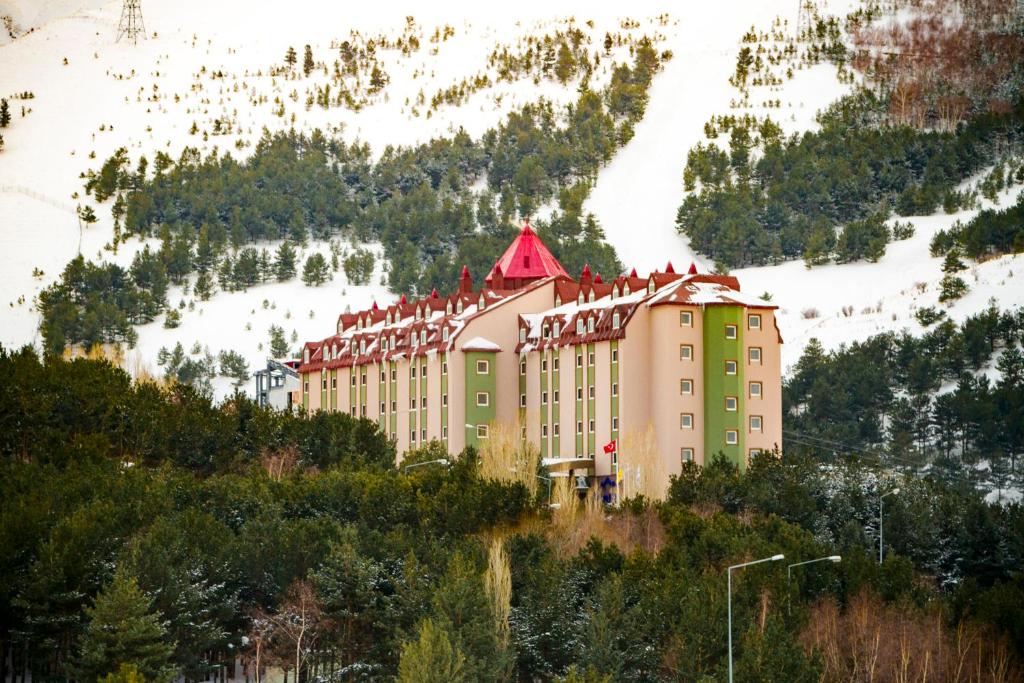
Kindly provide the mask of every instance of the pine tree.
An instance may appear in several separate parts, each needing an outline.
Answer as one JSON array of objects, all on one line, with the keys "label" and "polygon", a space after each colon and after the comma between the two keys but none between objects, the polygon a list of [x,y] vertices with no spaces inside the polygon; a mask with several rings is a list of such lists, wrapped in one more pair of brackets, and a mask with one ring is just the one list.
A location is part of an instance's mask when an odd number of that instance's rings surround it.
[{"label": "pine tree", "polygon": [[966,266],[960,258],[959,250],[955,248],[946,253],[942,268],[942,272],[948,275],[965,270]]},{"label": "pine tree", "polygon": [[109,585],[97,595],[93,607],[85,609],[89,622],[81,641],[77,673],[80,680],[92,681],[119,671],[122,665],[132,665],[145,680],[156,682],[170,681],[177,675],[170,663],[174,645],[166,642],[166,627],[150,609],[151,601],[140,590],[134,578],[119,570]]},{"label": "pine tree", "polygon": [[378,92],[383,89],[387,82],[387,77],[377,64],[374,64],[371,72],[370,85],[370,92]]},{"label": "pine tree", "polygon": [[275,276],[280,283],[288,280],[295,276],[296,270],[296,253],[294,248],[289,241],[284,241],[277,250],[274,265]]},{"label": "pine tree", "polygon": [[309,44],[305,45],[304,54],[303,71],[305,76],[308,77],[314,68],[314,62],[311,47]]},{"label": "pine tree", "polygon": [[565,84],[573,75],[575,68],[575,61],[569,47],[563,42],[558,49],[557,60],[555,67],[555,73],[556,77],[560,83]]},{"label": "pine tree", "polygon": [[293,47],[289,46],[286,52],[285,58],[285,62],[290,68],[294,67],[297,61],[297,56],[295,51]]},{"label": "pine tree", "polygon": [[209,301],[213,292],[213,281],[208,271],[201,271],[197,278],[193,290],[197,298],[203,301]]},{"label": "pine tree", "polygon": [[313,253],[306,261],[304,265],[302,278],[304,283],[308,286],[319,286],[325,283],[330,277],[330,270],[327,262],[324,256],[319,253]]},{"label": "pine tree", "polygon": [[280,326],[274,325],[269,328],[270,342],[270,352],[273,358],[286,358],[289,354],[289,348],[285,338],[284,331]]},{"label": "pine tree", "polygon": [[0,99],[0,128],[6,128],[9,124],[11,120],[11,115],[9,109],[8,101],[5,99]]},{"label": "pine tree", "polygon": [[465,657],[448,632],[429,618],[420,623],[417,632],[417,638],[403,645],[399,664],[398,683],[435,683],[460,682],[466,680]]}]

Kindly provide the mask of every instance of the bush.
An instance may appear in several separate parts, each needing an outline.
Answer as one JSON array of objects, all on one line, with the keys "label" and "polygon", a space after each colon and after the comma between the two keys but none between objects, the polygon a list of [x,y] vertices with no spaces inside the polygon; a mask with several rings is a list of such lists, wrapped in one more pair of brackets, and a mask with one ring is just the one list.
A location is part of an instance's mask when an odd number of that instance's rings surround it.
[{"label": "bush", "polygon": [[941,280],[939,302],[949,302],[960,298],[968,291],[968,287],[965,281],[961,278],[955,275],[947,274]]}]

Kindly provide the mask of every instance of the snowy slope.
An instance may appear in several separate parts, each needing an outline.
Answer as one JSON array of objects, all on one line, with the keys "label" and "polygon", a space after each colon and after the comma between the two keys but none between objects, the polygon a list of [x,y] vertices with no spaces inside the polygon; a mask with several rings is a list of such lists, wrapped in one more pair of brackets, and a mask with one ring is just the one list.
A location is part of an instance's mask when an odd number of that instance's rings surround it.
[{"label": "snowy slope", "polygon": [[[0,47],[0,97],[31,90],[35,99],[11,101],[14,118],[0,162],[0,342],[8,347],[38,341],[38,317],[32,301],[75,254],[127,264],[140,245],[131,241],[115,255],[103,249],[113,234],[108,205],[97,207],[100,223],[81,231],[74,210],[83,202],[81,173],[97,168],[117,147],[126,146],[132,159],[162,150],[176,158],[185,146],[226,149],[243,157],[266,125],[271,130],[323,128],[350,140],[365,140],[378,155],[387,144],[411,144],[463,128],[475,136],[500,121],[510,109],[543,96],[561,104],[573,100],[577,87],[525,80],[496,85],[471,95],[462,106],[443,106],[429,116],[414,100],[485,71],[487,54],[500,45],[514,50],[525,34],[541,35],[575,25],[593,36],[596,50],[605,31],[655,35],[675,56],[653,80],[647,112],[631,140],[600,173],[586,208],[597,216],[624,263],[644,272],[672,260],[680,268],[695,260],[705,269],[714,265],[695,257],[674,226],[676,211],[683,198],[682,175],[688,150],[704,138],[703,125],[716,113],[768,114],[788,132],[811,129],[815,112],[849,90],[828,63],[802,70],[781,86],[764,89],[783,103],[776,111],[754,106],[731,108],[737,92],[728,82],[744,30],[767,27],[776,17],[794,23],[797,3],[786,0],[739,0],[695,6],[647,0],[621,7],[572,0],[555,7],[537,0],[493,5],[465,2],[428,4],[411,10],[408,2],[345,4],[314,0],[290,7],[274,1],[144,0],[147,39],[134,46],[113,41],[121,8],[118,0],[0,0],[0,13],[36,30]],[[892,244],[882,261],[805,269],[802,262],[737,271],[746,292],[770,292],[780,309],[786,366],[794,362],[811,335],[830,347],[888,329],[916,328],[913,307],[935,304],[939,262],[926,254],[930,235],[966,214],[917,218],[915,238]],[[392,299],[380,286],[379,265],[371,287],[349,287],[341,273],[322,288],[306,288],[298,281],[264,285],[239,293],[220,293],[204,304],[173,289],[169,302],[186,304],[180,328],[166,331],[159,320],[139,329],[138,358],[152,369],[159,348],[199,343],[204,350],[235,349],[257,367],[264,357],[270,323],[303,340],[328,334],[339,311]],[[410,12],[422,47],[408,56],[392,49],[378,52],[391,82],[360,111],[305,106],[306,92],[325,79],[338,52],[335,46],[356,31],[363,37],[402,35]],[[1020,258],[1009,257],[975,267],[971,293],[949,311],[956,320],[983,308],[992,296],[1005,308],[1023,302],[1012,272],[1021,270]],[[300,54],[308,42],[319,65],[310,77],[272,75],[290,45]],[[843,15],[853,2],[824,2],[823,11]],[[231,122],[230,134],[213,135],[215,118]],[[453,34],[434,44],[428,37],[446,25]],[[609,60],[603,60],[594,87],[607,80]],[[619,23],[627,15],[640,25],[625,32]],[[275,98],[284,104],[284,116],[275,115]],[[627,59],[627,51],[617,48],[615,59]],[[818,317],[804,317],[807,309],[818,309]]]}]

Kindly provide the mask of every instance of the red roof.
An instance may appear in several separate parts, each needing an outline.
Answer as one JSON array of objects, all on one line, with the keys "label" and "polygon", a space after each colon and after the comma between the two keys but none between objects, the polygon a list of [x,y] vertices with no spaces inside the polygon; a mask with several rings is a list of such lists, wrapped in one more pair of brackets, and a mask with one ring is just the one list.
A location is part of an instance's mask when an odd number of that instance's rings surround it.
[{"label": "red roof", "polygon": [[517,237],[498,260],[486,279],[490,281],[498,268],[505,279],[524,279],[543,278],[558,275],[568,276],[568,274],[527,223]]}]

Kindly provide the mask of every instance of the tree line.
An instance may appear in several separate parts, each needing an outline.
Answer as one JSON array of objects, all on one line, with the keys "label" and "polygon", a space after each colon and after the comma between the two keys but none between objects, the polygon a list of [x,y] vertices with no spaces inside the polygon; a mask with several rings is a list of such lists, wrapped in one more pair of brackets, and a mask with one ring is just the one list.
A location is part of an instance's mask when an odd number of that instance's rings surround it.
[{"label": "tree line", "polygon": [[[821,129],[785,137],[774,123],[737,120],[729,129],[728,147],[722,150],[715,142],[696,146],[689,154],[683,182],[689,193],[678,210],[677,226],[699,250],[729,268],[804,258],[810,266],[834,259],[841,261],[881,255],[892,236],[883,224],[892,212],[902,216],[931,214],[940,206],[952,213],[969,199],[955,188],[958,183],[1018,146],[1024,132],[1024,100],[1019,99],[1006,111],[977,113],[953,131],[921,130],[906,124],[886,123],[886,99],[865,91],[840,99],[817,117]],[[849,233],[864,231],[863,221],[873,218],[880,227],[870,231],[871,251],[849,249]]]},{"label": "tree line", "polygon": [[[215,406],[186,387],[132,383],[126,374],[103,360],[40,358],[29,350],[0,352],[0,366],[9,380],[0,391],[0,662],[12,662],[12,679],[142,681],[220,677],[240,656],[252,681],[260,668],[279,667],[293,683],[317,679],[427,681],[542,680],[716,680],[724,676],[727,658],[725,566],[784,552],[787,563],[841,553],[843,562],[787,572],[780,562],[736,573],[732,593],[737,678],[752,681],[813,681],[860,676],[864,661],[874,661],[872,676],[887,680],[909,671],[914,679],[941,678],[958,667],[972,672],[963,681],[1014,680],[1024,651],[1021,506],[988,505],[975,490],[934,477],[902,477],[854,460],[822,468],[816,458],[796,453],[755,459],[744,475],[723,457],[685,466],[662,503],[636,499],[614,510],[577,502],[569,488],[555,490],[561,507],[550,510],[544,490],[488,478],[475,450],[452,457],[435,443],[407,456],[416,469],[396,469],[393,448],[373,424],[341,415],[292,416],[262,409],[240,396]],[[886,559],[877,563],[877,494],[897,482],[905,490],[886,502]],[[451,467],[428,462],[451,457]]]}]

